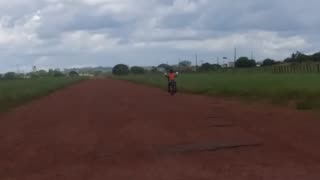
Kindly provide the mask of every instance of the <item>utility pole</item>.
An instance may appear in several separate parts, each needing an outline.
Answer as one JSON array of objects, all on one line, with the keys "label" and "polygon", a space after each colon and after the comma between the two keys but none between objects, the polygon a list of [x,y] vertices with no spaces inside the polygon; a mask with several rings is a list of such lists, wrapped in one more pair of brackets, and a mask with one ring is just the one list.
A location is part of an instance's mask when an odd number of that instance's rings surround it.
[{"label": "utility pole", "polygon": [[195,56],[196,60],[196,72],[198,68],[198,54],[196,52]]},{"label": "utility pole", "polygon": [[251,51],[251,60],[253,60],[253,51]]},{"label": "utility pole", "polygon": [[236,62],[237,58],[237,48],[235,48],[234,51],[234,64]]}]

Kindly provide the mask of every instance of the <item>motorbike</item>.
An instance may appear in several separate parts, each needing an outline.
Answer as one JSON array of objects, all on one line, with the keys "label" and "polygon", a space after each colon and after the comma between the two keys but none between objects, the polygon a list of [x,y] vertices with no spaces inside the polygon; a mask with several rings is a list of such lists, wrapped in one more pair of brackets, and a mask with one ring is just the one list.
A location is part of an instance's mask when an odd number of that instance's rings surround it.
[{"label": "motorbike", "polygon": [[[172,97],[173,96],[176,94],[177,90],[177,88],[176,81],[172,80],[168,82],[168,91]],[[178,76],[178,74],[180,73],[176,72],[176,76]],[[167,73],[165,73],[165,76],[167,76]]]},{"label": "motorbike", "polygon": [[169,92],[171,96],[174,96],[177,91],[176,84],[176,82],[174,81],[170,81],[169,84]]}]

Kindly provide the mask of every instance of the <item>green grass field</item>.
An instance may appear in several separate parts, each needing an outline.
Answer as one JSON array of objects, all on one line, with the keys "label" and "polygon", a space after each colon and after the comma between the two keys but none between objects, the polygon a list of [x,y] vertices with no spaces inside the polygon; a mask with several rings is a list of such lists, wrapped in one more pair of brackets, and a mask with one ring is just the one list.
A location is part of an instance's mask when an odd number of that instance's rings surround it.
[{"label": "green grass field", "polygon": [[4,111],[15,106],[20,104],[31,100],[35,98],[47,95],[56,90],[81,80],[80,78],[42,78],[38,79],[4,80],[0,80],[0,111]]},{"label": "green grass field", "polygon": [[[183,92],[228,97],[239,97],[246,100],[270,100],[270,102],[278,104],[286,104],[291,101],[296,102],[297,108],[302,109],[320,108],[320,74],[310,74],[306,73],[296,74],[251,73],[245,73],[203,73],[181,74],[179,78],[177,78],[178,90]],[[166,79],[160,74],[149,74],[147,75],[135,75],[116,77],[122,79],[154,86],[165,89],[166,87]]]}]

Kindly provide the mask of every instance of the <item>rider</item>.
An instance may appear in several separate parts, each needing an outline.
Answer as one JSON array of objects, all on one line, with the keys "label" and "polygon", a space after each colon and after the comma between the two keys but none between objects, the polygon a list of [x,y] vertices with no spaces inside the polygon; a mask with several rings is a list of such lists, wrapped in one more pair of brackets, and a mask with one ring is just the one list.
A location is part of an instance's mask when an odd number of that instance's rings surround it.
[{"label": "rider", "polygon": [[175,86],[176,81],[175,83],[175,79],[178,75],[178,73],[176,73],[172,70],[174,69],[170,69],[168,74],[166,73],[165,75],[168,79],[168,92],[170,92],[170,84],[173,83],[174,83]]}]

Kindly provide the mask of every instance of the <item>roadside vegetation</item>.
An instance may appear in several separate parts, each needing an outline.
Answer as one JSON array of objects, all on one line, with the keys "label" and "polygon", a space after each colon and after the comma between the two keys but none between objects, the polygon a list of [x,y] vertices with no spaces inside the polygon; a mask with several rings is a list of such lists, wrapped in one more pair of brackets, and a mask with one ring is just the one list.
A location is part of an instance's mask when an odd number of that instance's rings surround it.
[{"label": "roadside vegetation", "polygon": [[78,82],[84,78],[78,76],[75,72],[70,72],[70,76],[58,71],[52,72],[40,71],[35,73],[26,75],[27,74],[17,74],[13,72],[6,73],[0,76],[0,111],[4,111],[21,104],[22,103],[30,101],[35,98],[47,95],[57,90],[65,87],[69,85]]},{"label": "roadside vegetation", "polygon": [[201,66],[192,66],[190,62],[181,62],[177,65],[173,65],[161,64],[148,70],[140,74],[127,72],[124,76],[113,76],[116,78],[144,84],[166,89],[166,80],[162,73],[171,69],[180,72],[180,77],[177,78],[178,91],[182,92],[227,97],[235,97],[247,100],[266,100],[276,104],[288,105],[294,103],[297,109],[313,109],[320,108],[320,53],[308,56],[298,52],[283,61],[276,61],[271,59],[267,59],[260,63],[245,57],[240,57],[235,63],[236,68],[218,64],[203,63]]}]

